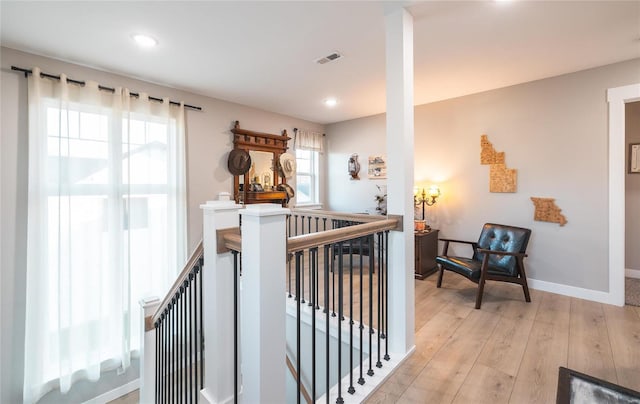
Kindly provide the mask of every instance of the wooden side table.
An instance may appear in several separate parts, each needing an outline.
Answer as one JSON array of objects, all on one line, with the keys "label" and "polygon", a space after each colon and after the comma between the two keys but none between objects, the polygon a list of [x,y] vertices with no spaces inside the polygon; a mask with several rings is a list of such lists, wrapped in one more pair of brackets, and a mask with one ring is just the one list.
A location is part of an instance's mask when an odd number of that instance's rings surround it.
[{"label": "wooden side table", "polygon": [[428,232],[414,232],[415,246],[415,278],[421,280],[434,273],[437,271],[436,260],[438,244],[438,229],[433,229]]}]

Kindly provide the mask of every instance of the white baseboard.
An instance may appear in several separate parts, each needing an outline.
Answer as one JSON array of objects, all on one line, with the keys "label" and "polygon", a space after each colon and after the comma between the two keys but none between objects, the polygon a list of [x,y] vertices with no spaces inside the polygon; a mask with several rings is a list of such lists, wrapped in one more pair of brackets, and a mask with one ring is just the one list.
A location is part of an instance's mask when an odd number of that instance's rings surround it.
[{"label": "white baseboard", "polygon": [[625,276],[631,278],[640,279],[640,270],[636,269],[625,269]]},{"label": "white baseboard", "polygon": [[83,404],[102,404],[114,400],[135,390],[139,389],[140,383],[140,379],[136,379],[119,387],[110,391],[104,393],[98,396],[84,402]]},{"label": "white baseboard", "polygon": [[528,285],[533,289],[549,292],[582,299],[608,304],[615,304],[614,300],[609,292],[600,291],[560,284],[528,278]]}]

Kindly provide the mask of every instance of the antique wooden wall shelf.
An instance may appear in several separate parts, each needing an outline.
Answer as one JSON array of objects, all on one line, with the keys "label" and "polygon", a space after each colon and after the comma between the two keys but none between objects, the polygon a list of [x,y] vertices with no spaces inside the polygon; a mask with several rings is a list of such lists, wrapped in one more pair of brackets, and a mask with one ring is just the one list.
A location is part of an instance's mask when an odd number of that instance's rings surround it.
[{"label": "antique wooden wall shelf", "polygon": [[[287,198],[286,192],[275,190],[277,185],[286,183],[286,179],[281,176],[276,168],[276,163],[280,157],[288,148],[288,138],[286,130],[280,135],[258,132],[239,128],[239,121],[236,121],[234,126],[231,130],[234,136],[234,149],[242,149],[248,151],[252,158],[252,167],[246,174],[234,177],[234,198],[237,203],[251,204],[256,203],[278,203],[285,205]],[[263,189],[258,192],[254,189]]]}]

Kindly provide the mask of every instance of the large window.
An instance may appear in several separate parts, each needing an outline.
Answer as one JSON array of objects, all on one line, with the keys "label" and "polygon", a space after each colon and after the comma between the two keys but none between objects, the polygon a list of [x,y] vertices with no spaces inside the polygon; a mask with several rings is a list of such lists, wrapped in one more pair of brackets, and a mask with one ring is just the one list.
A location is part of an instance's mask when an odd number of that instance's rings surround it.
[{"label": "large window", "polygon": [[186,244],[183,110],[142,99],[131,100],[127,92],[111,94],[98,91],[97,86],[73,87],[64,81],[56,82],[45,81],[34,73],[29,83],[29,186],[26,318],[25,327],[25,402],[37,401],[47,391],[59,387],[63,394],[78,379],[98,380],[102,371],[111,368],[127,368],[140,347],[141,324],[139,300],[150,295],[163,296],[184,263]]},{"label": "large window", "polygon": [[319,181],[318,177],[319,165],[319,152],[308,150],[296,150],[297,177],[296,178],[296,202],[297,206],[304,205],[319,204]]}]

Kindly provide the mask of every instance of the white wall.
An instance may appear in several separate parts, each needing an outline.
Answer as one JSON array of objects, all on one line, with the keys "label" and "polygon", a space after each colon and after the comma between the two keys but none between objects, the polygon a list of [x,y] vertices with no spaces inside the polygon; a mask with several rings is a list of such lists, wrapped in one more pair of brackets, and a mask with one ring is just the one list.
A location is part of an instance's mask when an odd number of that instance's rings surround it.
[{"label": "white wall", "polygon": [[[330,210],[360,213],[370,211],[375,212],[376,203],[374,197],[379,192],[376,186],[386,187],[386,180],[374,179],[367,179],[368,156],[386,154],[386,126],[385,115],[381,114],[361,119],[351,120],[328,126],[327,139],[327,190],[327,203]],[[357,153],[361,167],[359,175],[360,180],[351,180],[348,171],[348,160],[353,153]]]},{"label": "white wall", "polygon": [[[627,172],[626,179],[626,187],[625,214],[626,212],[625,229],[625,267],[628,269],[640,270],[640,250],[638,247],[638,240],[640,240],[640,174],[631,174]],[[625,126],[627,150],[626,163],[627,171],[629,166],[629,143],[640,143],[640,101],[626,104],[625,119]]]},{"label": "white wall", "polygon": [[1,276],[2,343],[1,354],[2,381],[0,402],[20,402],[22,398],[22,371],[24,328],[24,301],[26,252],[27,148],[27,94],[26,81],[22,75],[10,70],[11,65],[27,68],[38,66],[45,72],[56,74],[63,72],[72,78],[82,80],[94,80],[105,86],[124,86],[136,91],[142,91],[158,97],[168,96],[173,100],[182,100],[186,103],[203,107],[201,112],[189,110],[186,113],[188,166],[188,206],[189,224],[188,228],[189,246],[194,247],[202,237],[202,215],[199,204],[212,199],[221,191],[232,191],[232,177],[227,169],[227,154],[231,150],[233,137],[230,130],[235,120],[239,120],[241,128],[276,134],[285,129],[292,135],[294,126],[324,133],[322,125],[174,89],[25,53],[1,47],[1,148],[0,152],[2,193],[0,198],[1,214],[2,271]]},{"label": "white wall", "polygon": [[[538,280],[600,291],[608,291],[608,253],[606,240],[608,225],[607,88],[640,82],[640,58],[630,61],[416,107],[415,117],[415,179],[418,184],[438,183],[443,194],[430,214],[432,226],[440,229],[442,237],[476,240],[483,222],[495,222],[529,227],[533,230],[527,263],[529,277]],[[354,152],[364,155],[385,150],[384,115],[370,117],[334,124],[327,126],[329,173],[329,209],[359,210],[369,197],[362,194],[376,188],[368,182],[353,185],[345,181],[346,172],[340,171],[340,163],[346,167],[346,156]],[[479,164],[481,134],[486,134],[497,150],[505,152],[507,166],[518,169],[518,188],[516,193],[489,193],[488,188],[488,167]],[[563,227],[553,223],[533,221],[532,196],[553,197],[569,222]]]}]

